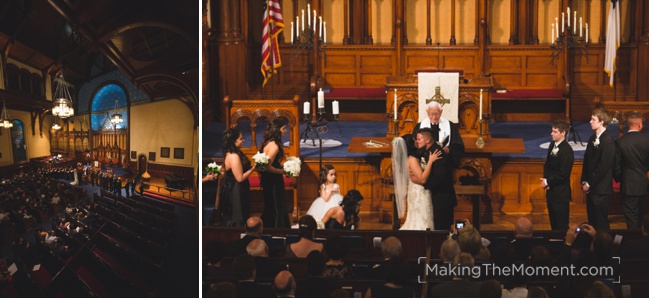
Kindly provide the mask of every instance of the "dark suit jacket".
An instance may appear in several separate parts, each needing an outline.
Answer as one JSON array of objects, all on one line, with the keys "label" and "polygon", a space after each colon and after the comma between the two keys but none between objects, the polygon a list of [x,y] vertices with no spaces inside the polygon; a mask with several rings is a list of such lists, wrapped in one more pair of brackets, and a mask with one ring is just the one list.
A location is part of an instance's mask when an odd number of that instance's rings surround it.
[{"label": "dark suit jacket", "polygon": [[649,185],[649,180],[646,173],[649,171],[649,138],[639,132],[633,132],[629,132],[616,141],[616,149],[615,168],[614,173],[616,180],[621,182],[620,188],[622,195],[633,196],[640,196],[647,195],[647,188]]},{"label": "dark suit jacket", "polygon": [[547,179],[547,182],[550,188],[546,193],[546,198],[555,202],[569,202],[571,199],[571,195],[570,176],[574,160],[574,154],[570,145],[564,140],[559,145],[559,150],[556,156],[552,155],[551,152],[554,145],[552,141],[548,150],[547,157],[544,167],[543,177]]},{"label": "dark suit jacket", "polygon": [[273,279],[279,272],[283,270],[287,270],[286,266],[281,265],[275,261],[267,257],[254,257],[256,268],[256,278],[268,278]]},{"label": "dark suit jacket", "polygon": [[590,189],[589,193],[599,195],[607,195],[612,194],[613,190],[612,183],[614,161],[615,159],[615,144],[611,136],[604,130],[599,139],[599,145],[595,147],[594,142],[596,138],[595,133],[590,137],[588,143],[584,158],[581,182],[588,182]]},{"label": "dark suit jacket", "polygon": [[225,251],[225,256],[235,257],[241,254],[246,254],[247,252],[246,247],[252,240],[260,238],[258,237],[247,235],[244,236],[244,237],[228,244]]},{"label": "dark suit jacket", "polygon": [[256,298],[275,297],[274,291],[271,286],[266,286],[260,285],[254,282],[248,281],[241,281],[236,284],[236,293],[238,298],[245,298],[254,297]]},{"label": "dark suit jacket", "polygon": [[[460,161],[463,156],[465,152],[465,147],[461,136],[458,128],[456,124],[450,121],[449,120],[450,124],[451,142],[446,146],[449,147],[450,157],[452,164],[454,168],[459,168],[460,164]],[[413,130],[413,138],[416,139],[418,129],[420,129],[421,123],[418,123]]]},{"label": "dark suit jacket", "polygon": [[329,280],[322,277],[315,277],[309,276],[308,278],[298,281],[296,287],[295,297],[298,298],[304,297],[313,298],[320,298],[318,297],[326,298],[330,297],[331,294],[336,288],[333,283]]},{"label": "dark suit jacket", "polygon": [[622,247],[621,257],[626,258],[640,258],[649,259],[649,236],[644,236],[640,238],[632,239],[622,242]]},{"label": "dark suit jacket", "polygon": [[436,199],[443,200],[444,205],[448,204],[454,206],[457,204],[453,183],[453,168],[449,155],[446,154],[438,144],[434,143],[430,148],[426,150],[427,152],[423,153],[427,162],[428,156],[429,156],[428,152],[434,152],[436,150],[440,150],[442,153],[440,157],[442,157],[434,162],[432,166],[431,172],[423,188],[430,190],[432,199],[435,205],[437,205]]}]

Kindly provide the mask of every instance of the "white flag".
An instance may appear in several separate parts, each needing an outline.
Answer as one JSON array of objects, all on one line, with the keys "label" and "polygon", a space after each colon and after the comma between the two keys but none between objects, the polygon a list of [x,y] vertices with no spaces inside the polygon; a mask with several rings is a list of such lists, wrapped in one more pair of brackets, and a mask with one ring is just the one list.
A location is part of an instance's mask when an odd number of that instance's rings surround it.
[{"label": "white flag", "polygon": [[609,74],[609,84],[612,88],[614,83],[614,78],[616,59],[616,52],[619,47],[620,43],[620,27],[619,4],[617,0],[611,0],[611,7],[609,11],[607,25],[606,43],[605,52],[605,59],[604,68],[605,72]]}]

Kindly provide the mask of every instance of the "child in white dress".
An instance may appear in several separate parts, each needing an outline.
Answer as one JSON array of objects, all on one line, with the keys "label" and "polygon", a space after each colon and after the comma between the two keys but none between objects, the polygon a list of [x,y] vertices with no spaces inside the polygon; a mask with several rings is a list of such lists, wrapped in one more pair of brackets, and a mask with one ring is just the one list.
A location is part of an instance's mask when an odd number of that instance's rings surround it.
[{"label": "child in white dress", "polygon": [[320,222],[328,210],[333,207],[339,206],[343,198],[343,197],[340,193],[340,188],[336,181],[337,176],[336,171],[331,164],[324,165],[320,171],[320,197],[316,198],[307,212],[307,213],[315,218],[317,222]]}]

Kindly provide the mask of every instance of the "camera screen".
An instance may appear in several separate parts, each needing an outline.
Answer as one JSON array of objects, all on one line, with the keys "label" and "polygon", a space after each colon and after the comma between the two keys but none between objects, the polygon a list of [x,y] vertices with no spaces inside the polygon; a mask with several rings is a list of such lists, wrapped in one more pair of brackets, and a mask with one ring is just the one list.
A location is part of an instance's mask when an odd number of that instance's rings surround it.
[{"label": "camera screen", "polygon": [[462,222],[457,222],[456,225],[456,229],[462,229],[464,227],[464,223]]}]

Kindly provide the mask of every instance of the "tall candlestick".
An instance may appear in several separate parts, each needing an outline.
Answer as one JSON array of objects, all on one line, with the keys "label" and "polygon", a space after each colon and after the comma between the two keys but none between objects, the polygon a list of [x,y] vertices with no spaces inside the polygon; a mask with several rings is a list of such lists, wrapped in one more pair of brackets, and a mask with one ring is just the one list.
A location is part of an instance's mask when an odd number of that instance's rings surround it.
[{"label": "tall candlestick", "polygon": [[305,101],[303,107],[303,112],[306,116],[307,115],[311,113],[310,110],[310,103],[307,101]]},{"label": "tall candlestick", "polygon": [[588,43],[589,41],[589,30],[588,23],[586,23],[585,26],[585,33],[586,35],[585,40],[586,38],[585,42]]},{"label": "tall candlestick", "polygon": [[324,36],[323,41],[325,45],[326,43],[327,36],[326,32],[327,34],[326,25],[326,20],[324,23]]},{"label": "tall candlestick", "polygon": [[555,25],[557,38],[559,38],[560,34],[559,33],[559,28],[558,17],[555,17]]},{"label": "tall candlestick", "polygon": [[295,43],[294,42],[294,24],[291,20],[291,44]]},{"label": "tall candlestick", "polygon": [[553,22],[551,25],[551,44],[554,44],[555,40],[555,26]]},{"label": "tall candlestick", "polygon": [[[571,26],[570,17],[570,7],[567,7],[567,15],[568,17],[567,24],[569,28]],[[573,21],[573,25],[577,25],[574,23]]]},{"label": "tall candlestick", "polygon": [[483,101],[483,89],[480,89],[480,95],[479,112],[479,120],[482,120]]},{"label": "tall candlestick", "polygon": [[324,97],[324,93],[322,89],[323,88],[320,88],[317,94],[318,100],[318,109],[324,109],[325,107]]},{"label": "tall candlestick", "polygon": [[339,102],[334,100],[332,103],[332,114],[337,115],[339,114]]},{"label": "tall candlestick", "polygon": [[[576,21],[577,11],[574,11],[573,24],[574,25],[573,34],[576,34]],[[581,21],[581,16],[580,19]]]},{"label": "tall candlestick", "polygon": [[316,31],[316,27],[317,29],[316,24],[317,24],[316,21],[316,12],[317,11],[313,10],[313,32],[315,35]]},{"label": "tall candlestick", "polygon": [[561,28],[561,32],[563,33],[565,32],[564,29],[565,15],[562,11],[562,17]]},{"label": "tall candlestick", "polygon": [[320,20],[319,27],[320,25],[319,34],[321,40],[323,35],[322,28],[322,16],[319,16],[319,22]]},{"label": "tall candlestick", "polygon": [[394,105],[393,103],[394,109],[394,120],[397,120],[397,103],[398,105],[397,98],[397,90],[395,87],[394,92]]},{"label": "tall candlestick", "polygon": [[583,35],[582,36],[583,31],[582,28],[583,30],[582,25],[582,17],[580,17],[579,20],[579,35],[581,39]]},{"label": "tall candlestick", "polygon": [[300,29],[299,19],[298,15],[297,17],[296,15],[296,37],[299,39],[300,32],[299,27]]},{"label": "tall candlestick", "polygon": [[307,4],[307,8],[308,16],[307,20],[309,28],[311,27],[311,13],[310,4]]},{"label": "tall candlestick", "polygon": [[305,26],[304,19],[305,13],[303,9],[302,11],[302,29],[304,33],[305,30]]}]

